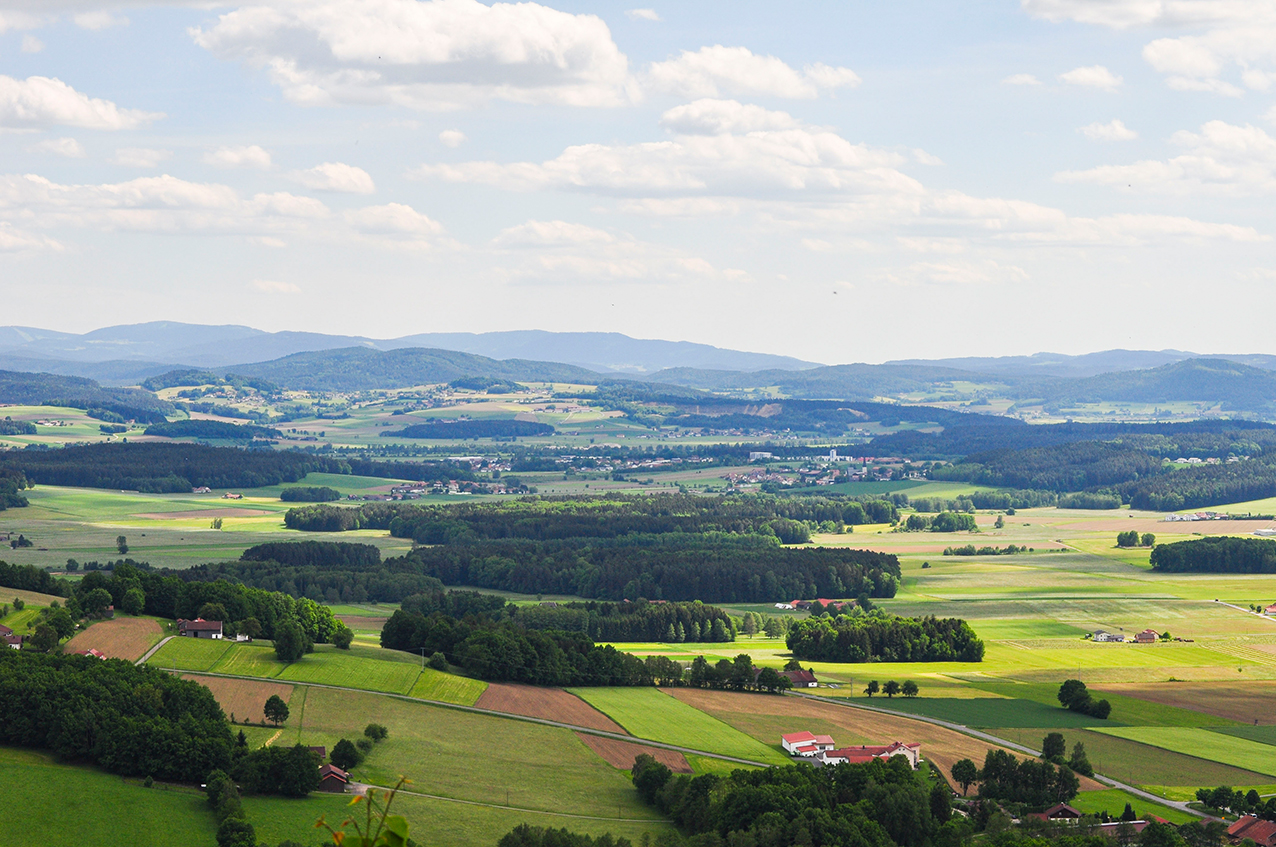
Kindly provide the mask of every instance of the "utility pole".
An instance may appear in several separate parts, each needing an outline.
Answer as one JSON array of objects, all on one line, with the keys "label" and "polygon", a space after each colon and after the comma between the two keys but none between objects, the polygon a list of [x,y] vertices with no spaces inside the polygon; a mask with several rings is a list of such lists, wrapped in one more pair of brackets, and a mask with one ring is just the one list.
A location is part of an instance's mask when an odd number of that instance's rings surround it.
[{"label": "utility pole", "polygon": [[421,669],[424,670],[425,668],[425,659],[424,655],[425,647],[419,648],[421,653],[421,661],[422,659]]}]

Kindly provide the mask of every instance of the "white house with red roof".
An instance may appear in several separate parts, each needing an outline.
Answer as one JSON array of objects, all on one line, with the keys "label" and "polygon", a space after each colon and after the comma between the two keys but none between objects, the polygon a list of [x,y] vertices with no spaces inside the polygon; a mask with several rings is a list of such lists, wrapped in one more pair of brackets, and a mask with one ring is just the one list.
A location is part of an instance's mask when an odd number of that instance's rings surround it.
[{"label": "white house with red roof", "polygon": [[822,753],[820,757],[823,762],[830,765],[846,763],[857,764],[864,764],[876,759],[887,760],[895,756],[903,756],[908,760],[912,768],[916,769],[920,761],[920,744],[916,743],[907,744],[897,741],[889,745],[881,746],[863,746],[834,749]]},{"label": "white house with red roof", "polygon": [[783,735],[781,739],[783,749],[792,756],[811,758],[817,757],[822,753],[833,749],[836,745],[830,735],[818,735],[805,731]]},{"label": "white house with red roof", "polygon": [[210,639],[223,639],[223,623],[219,621],[207,621],[200,618],[193,620],[180,619],[176,621],[179,634],[183,636]]}]

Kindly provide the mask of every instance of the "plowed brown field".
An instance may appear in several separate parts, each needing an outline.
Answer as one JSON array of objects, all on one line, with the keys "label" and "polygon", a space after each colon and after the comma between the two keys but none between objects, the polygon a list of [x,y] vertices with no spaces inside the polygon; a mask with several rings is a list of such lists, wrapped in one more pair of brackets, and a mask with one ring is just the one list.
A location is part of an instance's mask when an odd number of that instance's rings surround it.
[{"label": "plowed brown field", "polygon": [[[1105,684],[1095,689],[1096,691],[1117,693],[1157,703],[1192,710],[1248,723],[1257,718],[1259,724],[1266,725],[1275,722],[1271,716],[1276,705],[1276,682],[1261,681],[1249,683],[1212,683],[1171,682],[1144,684]],[[1273,645],[1254,645],[1261,648]]]},{"label": "plowed brown field", "polygon": [[292,685],[273,682],[226,678],[186,674],[182,678],[194,681],[209,688],[227,716],[234,714],[238,722],[246,720],[260,721],[264,718],[264,703],[271,695],[278,695],[287,703],[294,689]]},{"label": "plowed brown field", "polygon": [[64,647],[64,654],[96,648],[108,657],[136,661],[161,637],[162,629],[154,619],[122,617],[96,623],[72,638]]},{"label": "plowed brown field", "polygon": [[479,708],[556,721],[598,730],[627,734],[625,730],[605,715],[575,696],[560,689],[545,688],[503,683],[491,683],[475,704]]},{"label": "plowed brown field", "polygon": [[610,764],[617,768],[627,770],[631,769],[637,756],[644,753],[651,756],[675,773],[694,773],[683,754],[679,752],[581,733],[577,733],[577,737],[587,746]]},{"label": "plowed brown field", "polygon": [[[920,743],[922,757],[941,768],[945,775],[951,774],[951,764],[964,757],[982,765],[987,751],[998,746],[948,729],[916,720],[833,704],[829,704],[791,697],[778,697],[684,688],[662,689],[682,701],[721,720],[764,743],[779,747],[780,735],[804,730],[832,736],[839,747],[864,744],[877,745],[898,741]],[[1082,777],[1082,790],[1104,787]],[[1025,754],[1008,751],[1020,758]]]}]

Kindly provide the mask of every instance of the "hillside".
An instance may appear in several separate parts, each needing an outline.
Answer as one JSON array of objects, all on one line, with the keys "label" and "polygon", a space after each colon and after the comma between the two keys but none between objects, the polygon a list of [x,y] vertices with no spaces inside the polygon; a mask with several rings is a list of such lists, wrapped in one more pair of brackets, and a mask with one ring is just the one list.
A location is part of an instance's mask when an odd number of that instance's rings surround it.
[{"label": "hillside", "polygon": [[518,381],[596,383],[600,380],[600,374],[570,365],[522,360],[501,361],[454,351],[412,348],[384,352],[360,347],[294,354],[270,361],[239,365],[226,369],[236,374],[264,379],[288,389],[327,391],[352,391],[411,387],[416,385],[446,382],[463,377],[491,377]]},{"label": "hillside", "polygon": [[173,407],[148,392],[135,389],[115,388],[104,388],[94,380],[43,373],[29,373],[0,371],[0,404],[29,405],[59,405],[87,409],[105,409],[129,418],[145,421],[160,421]]},{"label": "hillside", "polygon": [[664,370],[651,375],[648,379],[654,382],[718,391],[736,391],[756,388],[775,387],[788,396],[816,399],[868,400],[878,397],[932,389],[956,381],[988,382],[996,379],[984,374],[928,365],[889,365],[850,364],[814,368],[801,371],[770,370],[742,373],[681,368]]},{"label": "hillside", "polygon": [[1147,370],[1109,373],[1083,379],[1043,382],[1021,385],[1017,396],[1069,402],[1118,402],[1161,403],[1192,400],[1222,403],[1226,409],[1242,411],[1268,411],[1276,402],[1276,373],[1227,360],[1198,358],[1186,360]]}]

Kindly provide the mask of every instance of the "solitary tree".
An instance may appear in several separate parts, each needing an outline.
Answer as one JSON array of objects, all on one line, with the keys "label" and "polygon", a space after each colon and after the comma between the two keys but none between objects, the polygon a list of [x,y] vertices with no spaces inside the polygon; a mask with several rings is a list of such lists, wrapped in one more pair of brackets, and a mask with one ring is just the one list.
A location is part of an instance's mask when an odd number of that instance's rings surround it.
[{"label": "solitary tree", "polygon": [[305,641],[304,634],[296,621],[288,619],[276,624],[274,638],[274,647],[278,659],[287,663],[295,662],[303,656],[305,651]]},{"label": "solitary tree", "polygon": [[385,740],[388,736],[388,730],[385,726],[375,723],[370,723],[365,728],[364,735],[375,742]]},{"label": "solitary tree", "polygon": [[264,714],[267,719],[271,721],[277,726],[287,721],[289,714],[289,709],[287,704],[282,698],[277,695],[271,695],[266,701],[264,705]]},{"label": "solitary tree", "polygon": [[751,638],[758,633],[758,627],[756,618],[754,614],[750,612],[745,614],[743,619],[742,630],[743,634]]},{"label": "solitary tree", "polygon": [[348,650],[353,640],[354,634],[346,625],[340,624],[333,633],[332,638],[332,643],[339,649]]},{"label": "solitary tree", "polygon": [[961,759],[953,764],[951,772],[953,780],[960,785],[964,796],[967,791],[969,786],[978,780],[978,768],[972,760],[968,759]]},{"label": "solitary tree", "polygon": [[121,535],[117,536],[116,543],[117,549],[120,555],[124,555],[129,552],[129,548],[126,536]]},{"label": "solitary tree", "polygon": [[1056,732],[1052,732],[1043,738],[1042,747],[1041,758],[1052,762],[1061,761],[1066,751],[1066,743],[1062,733]]},{"label": "solitary tree", "polygon": [[352,742],[343,738],[337,742],[330,754],[330,762],[343,770],[348,771],[358,765],[362,757],[358,750]]},{"label": "solitary tree", "polygon": [[894,695],[900,693],[901,688],[900,683],[894,680],[888,680],[885,684],[882,689],[885,694],[892,699]]},{"label": "solitary tree", "polygon": [[881,690],[878,681],[872,679],[868,684],[864,690],[865,692],[870,698]]},{"label": "solitary tree", "polygon": [[1141,545],[1145,547],[1154,547],[1156,539],[1154,533],[1144,533],[1141,537]]},{"label": "solitary tree", "polygon": [[901,693],[906,697],[912,698],[918,696],[919,692],[919,688],[916,682],[911,680],[906,680],[902,685]]}]

